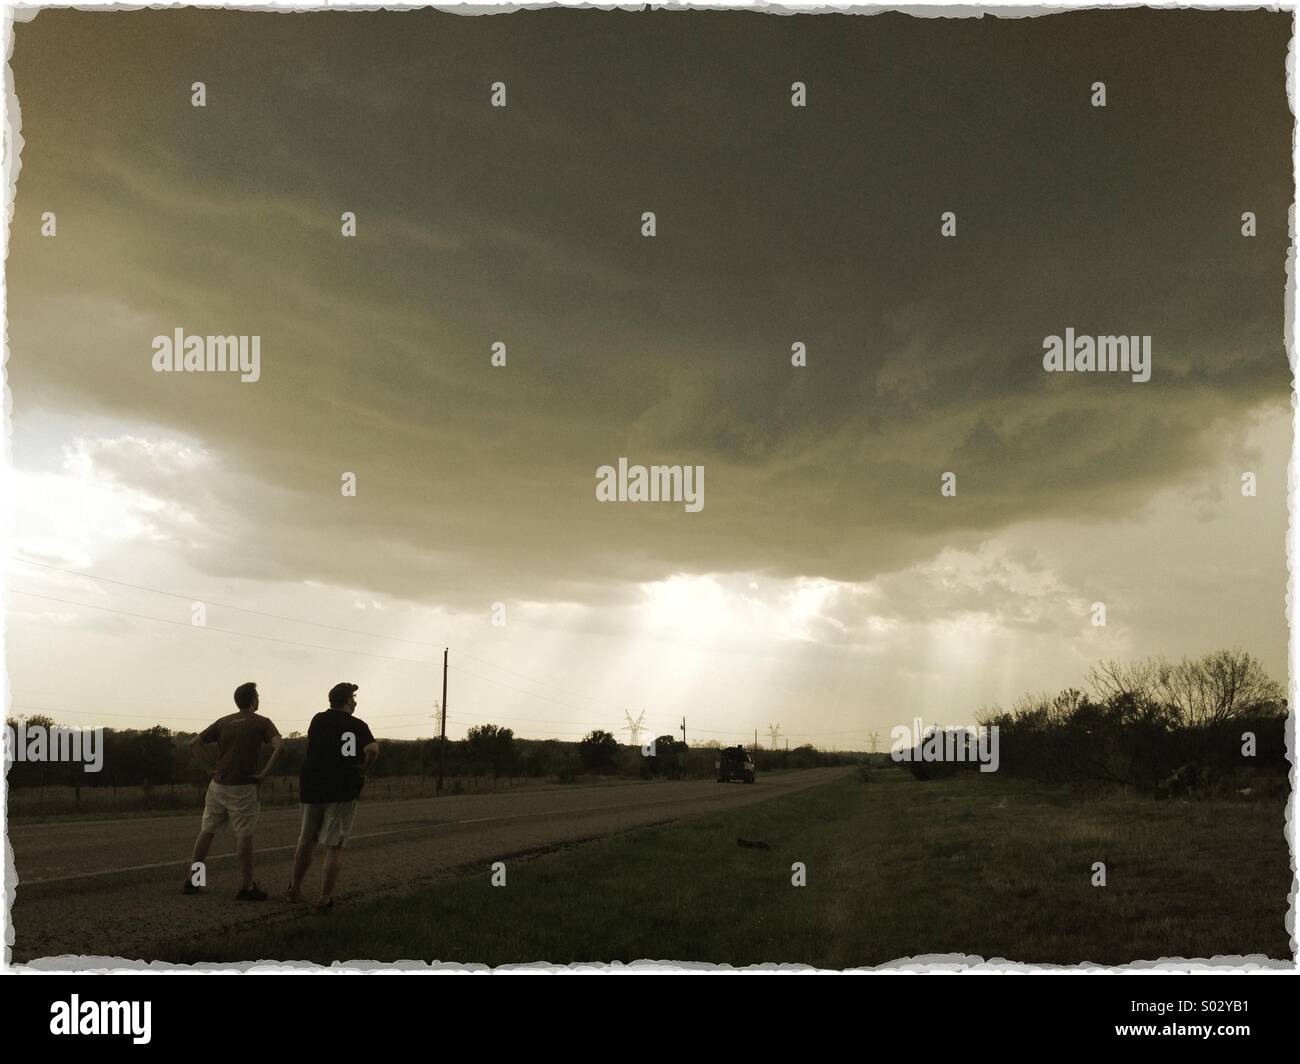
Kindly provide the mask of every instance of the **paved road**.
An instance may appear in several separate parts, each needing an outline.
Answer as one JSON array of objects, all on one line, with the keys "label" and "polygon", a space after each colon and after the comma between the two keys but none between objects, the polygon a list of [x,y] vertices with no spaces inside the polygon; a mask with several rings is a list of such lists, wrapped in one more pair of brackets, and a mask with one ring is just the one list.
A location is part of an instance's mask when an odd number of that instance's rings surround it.
[{"label": "paved road", "polygon": [[[199,816],[14,825],[8,830],[19,880],[12,914],[14,963],[64,955],[150,959],[175,943],[210,940],[266,921],[304,919],[303,909],[277,900],[287,879],[300,823],[297,809],[265,810],[258,826],[256,877],[273,899],[261,904],[235,902],[238,878],[230,834],[219,835],[208,863],[209,892],[197,897],[179,893]],[[743,806],[825,783],[846,771],[838,768],[765,775],[753,786],[706,781],[658,782],[362,803],[346,853],[338,901],[403,893],[478,867],[486,875],[492,861],[536,853],[609,834]],[[306,894],[317,889],[319,861],[309,873]]]}]

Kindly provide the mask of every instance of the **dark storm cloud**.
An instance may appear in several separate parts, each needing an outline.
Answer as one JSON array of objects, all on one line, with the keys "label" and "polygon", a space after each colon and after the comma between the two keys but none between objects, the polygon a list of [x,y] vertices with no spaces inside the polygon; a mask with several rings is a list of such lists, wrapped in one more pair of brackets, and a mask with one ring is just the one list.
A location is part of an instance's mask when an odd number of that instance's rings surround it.
[{"label": "dark storm cloud", "polygon": [[[241,575],[334,581],[405,595],[480,596],[484,582],[521,596],[600,600],[622,582],[725,569],[863,580],[1033,517],[1114,515],[1208,460],[1211,428],[1290,395],[1281,324],[1292,140],[1283,80],[1290,21],[1284,13],[1102,12],[1011,20],[552,11],[469,18],[431,12],[267,15],[185,11],[110,13],[47,11],[17,30],[14,66],[25,139],[9,265],[11,364],[17,422],[43,408],[106,413],[153,435],[196,438],[218,461],[167,490],[201,517],[195,565]],[[261,334],[264,378],[256,385],[150,371],[150,338],[182,325],[189,333]],[[619,458],[706,466],[705,511],[596,504],[594,470]],[[1042,338],[1065,330],[1153,336],[1153,380],[1044,374]],[[488,367],[492,341],[508,343],[509,369]],[[490,82],[508,83],[509,107],[488,107]],[[38,237],[43,210],[58,212],[58,239]],[[939,498],[939,474],[958,473],[958,499]],[[359,237],[337,235],[343,210],[358,213]],[[791,81],[808,83],[809,107],[789,106]],[[958,213],[957,239],[938,236],[943,210]],[[341,472],[358,473],[357,499],[339,497]],[[1240,237],[1242,211],[1258,213],[1260,236]],[[793,341],[808,344],[809,368],[789,366]],[[659,236],[638,235],[644,210],[657,211]],[[194,80],[207,83],[208,108],[188,104]],[[1108,107],[1089,106],[1090,86],[1106,81]]]}]

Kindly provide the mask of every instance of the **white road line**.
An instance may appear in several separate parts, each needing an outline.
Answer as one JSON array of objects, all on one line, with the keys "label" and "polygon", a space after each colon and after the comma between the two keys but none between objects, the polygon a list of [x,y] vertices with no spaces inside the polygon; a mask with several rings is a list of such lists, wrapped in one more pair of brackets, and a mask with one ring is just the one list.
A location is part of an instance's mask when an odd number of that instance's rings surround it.
[{"label": "white road line", "polygon": [[[640,808],[653,805],[679,803],[686,801],[711,800],[723,798],[733,791],[705,795],[687,795],[651,801],[587,808],[548,810],[490,817],[472,818],[356,835],[351,838],[356,840],[427,831],[431,829],[533,817],[576,813],[595,814],[623,808]],[[82,880],[111,875],[184,866],[190,863],[183,860],[173,860],[163,862],[121,867],[57,877],[34,879],[19,879],[16,887],[43,885]],[[259,848],[254,852],[258,855],[296,850],[295,843],[273,847]],[[209,862],[234,859],[237,854],[231,853],[209,858]]]}]

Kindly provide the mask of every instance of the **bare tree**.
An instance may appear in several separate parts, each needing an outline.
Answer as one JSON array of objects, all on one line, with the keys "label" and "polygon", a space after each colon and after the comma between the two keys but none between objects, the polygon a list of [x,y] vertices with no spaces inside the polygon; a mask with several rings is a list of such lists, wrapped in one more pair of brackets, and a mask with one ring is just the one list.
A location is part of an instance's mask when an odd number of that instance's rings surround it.
[{"label": "bare tree", "polygon": [[1236,649],[1217,651],[1195,661],[1186,659],[1170,669],[1167,688],[1170,703],[1176,708],[1181,723],[1194,727],[1214,725],[1246,715],[1272,705],[1280,705],[1283,695],[1282,688],[1266,674],[1259,662],[1246,652]]},{"label": "bare tree", "polygon": [[1160,658],[1128,664],[1111,661],[1098,664],[1089,674],[1089,684],[1099,700],[1112,703],[1128,698],[1137,707],[1154,703],[1166,708],[1178,725],[1192,727],[1211,725],[1235,718],[1270,705],[1280,705],[1283,694],[1281,687],[1268,677],[1259,663],[1246,652],[1234,649],[1217,651],[1195,660],[1186,658],[1175,664]]},{"label": "bare tree", "polygon": [[1129,663],[1109,661],[1099,663],[1089,672],[1088,683],[1099,701],[1107,701],[1127,696],[1140,703],[1154,699],[1162,677],[1170,667],[1161,659]]}]

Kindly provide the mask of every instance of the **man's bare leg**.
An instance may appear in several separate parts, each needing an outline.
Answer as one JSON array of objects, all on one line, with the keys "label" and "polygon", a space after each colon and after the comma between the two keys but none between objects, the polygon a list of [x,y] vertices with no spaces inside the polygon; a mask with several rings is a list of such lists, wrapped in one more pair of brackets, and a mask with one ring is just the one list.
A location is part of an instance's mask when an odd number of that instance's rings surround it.
[{"label": "man's bare leg", "polygon": [[300,895],[301,887],[307,873],[312,863],[316,839],[300,837],[296,848],[291,881],[286,893],[287,898],[295,899]]},{"label": "man's bare leg", "polygon": [[342,846],[337,846],[327,847],[323,863],[323,876],[321,894],[317,902],[318,907],[327,905],[332,899],[334,890],[341,868]]},{"label": "man's bare leg", "polygon": [[[194,865],[205,863],[215,836],[210,832],[200,831],[196,839],[192,853],[192,859],[190,867],[186,870],[183,885],[185,892],[189,894],[198,893],[201,885],[193,883]],[[203,880],[206,884],[206,873]]]},{"label": "man's bare leg", "polygon": [[253,886],[253,865],[254,843],[252,834],[237,838],[237,853],[239,866],[242,879],[242,889],[248,889]]},{"label": "man's bare leg", "polygon": [[215,837],[214,833],[202,831],[201,830],[196,839],[193,850],[192,863],[201,862],[205,862]]}]

